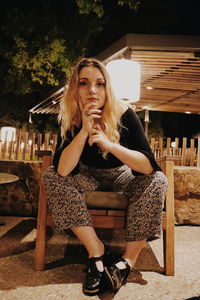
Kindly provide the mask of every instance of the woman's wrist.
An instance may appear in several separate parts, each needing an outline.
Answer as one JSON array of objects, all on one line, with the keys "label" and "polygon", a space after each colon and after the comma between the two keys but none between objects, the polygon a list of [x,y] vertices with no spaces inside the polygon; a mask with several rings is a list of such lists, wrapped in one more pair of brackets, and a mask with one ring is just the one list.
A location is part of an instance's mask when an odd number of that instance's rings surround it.
[{"label": "woman's wrist", "polygon": [[82,127],[79,133],[82,137],[86,140],[89,134],[89,132],[85,129],[83,128],[85,127]]},{"label": "woman's wrist", "polygon": [[115,143],[110,141],[109,141],[107,146],[105,150],[110,153],[112,153],[115,147]]}]

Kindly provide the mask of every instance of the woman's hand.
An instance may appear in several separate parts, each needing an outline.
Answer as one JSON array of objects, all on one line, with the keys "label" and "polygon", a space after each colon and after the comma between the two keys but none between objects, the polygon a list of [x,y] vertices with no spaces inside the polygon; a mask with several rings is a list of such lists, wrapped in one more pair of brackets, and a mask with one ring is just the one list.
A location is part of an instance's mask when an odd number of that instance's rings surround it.
[{"label": "woman's hand", "polygon": [[86,134],[89,134],[93,127],[95,123],[95,119],[100,119],[101,117],[101,110],[100,110],[94,107],[96,106],[95,103],[89,103],[84,106],[80,103],[80,107],[82,114],[82,129],[88,133]]},{"label": "woman's hand", "polygon": [[99,124],[94,124],[94,125],[91,130],[89,134],[89,138],[88,142],[91,147],[94,143],[95,143],[103,150],[110,152],[110,150],[112,146],[112,142],[106,137]]}]

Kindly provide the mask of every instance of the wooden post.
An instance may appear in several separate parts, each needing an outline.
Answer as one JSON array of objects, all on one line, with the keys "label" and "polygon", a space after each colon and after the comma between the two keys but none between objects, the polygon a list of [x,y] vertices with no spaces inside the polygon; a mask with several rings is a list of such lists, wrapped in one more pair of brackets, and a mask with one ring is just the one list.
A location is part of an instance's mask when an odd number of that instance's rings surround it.
[{"label": "wooden post", "polygon": [[198,142],[197,153],[197,167],[200,167],[200,138],[198,138]]},{"label": "wooden post", "polygon": [[53,135],[53,142],[52,147],[52,151],[55,152],[57,140],[57,135]]},{"label": "wooden post", "polygon": [[191,139],[190,142],[190,151],[189,160],[189,164],[190,166],[194,166],[195,160],[195,152],[194,143],[194,139]]},{"label": "wooden post", "polygon": [[37,148],[37,151],[40,151],[41,150],[42,140],[42,134],[38,134]]},{"label": "wooden post", "polygon": [[186,158],[187,152],[186,154],[187,144],[187,138],[183,138],[182,149],[182,166],[186,166]]},{"label": "wooden post", "polygon": [[180,156],[163,156],[165,157],[160,157],[157,161],[168,179],[168,187],[166,195],[166,228],[163,232],[163,241],[164,261],[164,266],[165,274],[169,276],[173,276],[174,274],[174,170],[173,170],[175,162],[180,160]]},{"label": "wooden post", "polygon": [[28,132],[24,132],[24,145],[22,157],[23,160],[26,160],[27,147],[28,139]]},{"label": "wooden post", "polygon": [[[47,200],[44,187],[42,182],[40,179],[40,187],[39,202],[38,211],[37,232],[36,244],[35,255],[35,270],[43,270],[44,268],[45,262],[45,258],[46,238],[46,231],[47,211]],[[36,155],[42,156],[43,157],[42,166],[42,174],[46,169],[47,167],[51,165],[51,151],[36,151]]]},{"label": "wooden post", "polygon": [[151,149],[154,154],[156,153],[154,153],[155,151],[155,138],[151,138]]},{"label": "wooden post", "polygon": [[5,138],[3,148],[2,158],[5,159],[6,158],[7,148],[7,143],[8,131],[6,131],[5,136]]},{"label": "wooden post", "polygon": [[166,155],[170,155],[171,153],[170,154],[171,142],[171,138],[167,138],[166,152]]},{"label": "wooden post", "polygon": [[45,133],[45,137],[44,146],[44,150],[48,150],[49,140],[49,134],[47,133]]},{"label": "wooden post", "polygon": [[11,159],[12,157],[13,148],[14,144],[14,132],[12,132],[12,135],[9,148],[9,154],[8,158]]},{"label": "wooden post", "polygon": [[175,155],[179,155],[179,152],[178,154],[179,150],[179,138],[175,138]]},{"label": "wooden post", "polygon": [[14,156],[17,161],[19,155],[19,151],[21,139],[21,131],[19,128],[17,135],[17,139],[15,151],[15,156]]},{"label": "wooden post", "polygon": [[166,196],[166,229],[163,233],[165,236],[164,240],[165,246],[166,251],[164,251],[164,262],[165,274],[169,276],[174,276],[174,169],[173,171],[174,162],[172,161],[166,161],[165,174],[167,176],[168,180],[168,188]]},{"label": "wooden post", "polygon": [[163,154],[163,138],[159,138],[159,156],[160,158]]},{"label": "wooden post", "polygon": [[32,134],[31,139],[32,142],[31,143],[30,160],[33,160],[34,155],[35,143],[35,134]]}]

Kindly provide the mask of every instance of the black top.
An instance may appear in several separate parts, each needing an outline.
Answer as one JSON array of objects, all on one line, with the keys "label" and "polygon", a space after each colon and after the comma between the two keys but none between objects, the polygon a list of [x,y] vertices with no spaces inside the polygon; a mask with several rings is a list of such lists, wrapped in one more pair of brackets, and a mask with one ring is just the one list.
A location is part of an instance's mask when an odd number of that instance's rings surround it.
[{"label": "black top", "polygon": [[[151,150],[150,146],[144,133],[143,128],[139,119],[136,113],[130,108],[128,108],[121,118],[122,126],[120,130],[120,144],[126,148],[138,151],[144,154],[149,159],[154,170],[161,170],[157,163]],[[106,159],[103,158],[100,148],[94,143],[91,148],[88,143],[88,140],[87,140],[80,158],[80,161],[84,164],[96,168],[105,169],[110,168],[114,168],[123,165],[123,163],[113,155],[109,152]],[[61,142],[61,137],[59,134],[56,149],[53,160],[53,164],[57,171],[58,164],[61,154],[65,147],[69,145],[73,138],[70,132],[67,132],[67,138],[64,142],[60,148]],[[72,174],[78,174],[78,164],[72,172]],[[137,176],[142,174],[133,170],[132,171],[133,175]],[[75,128],[75,136],[80,130],[80,128]]]}]

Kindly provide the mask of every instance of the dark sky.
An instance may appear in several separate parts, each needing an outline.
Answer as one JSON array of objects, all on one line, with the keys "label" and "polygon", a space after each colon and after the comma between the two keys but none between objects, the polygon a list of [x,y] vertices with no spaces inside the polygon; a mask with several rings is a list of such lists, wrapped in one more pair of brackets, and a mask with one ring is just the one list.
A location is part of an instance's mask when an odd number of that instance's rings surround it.
[{"label": "dark sky", "polygon": [[104,0],[105,13],[108,18],[108,22],[103,31],[96,40],[96,49],[101,50],[108,46],[113,42],[125,34],[130,33],[172,34],[189,35],[200,35],[200,25],[199,21],[200,1],[198,0],[147,0],[142,1],[137,12],[133,10],[132,11],[127,7],[121,7],[116,5],[112,5],[112,3],[117,1],[111,0]]}]

